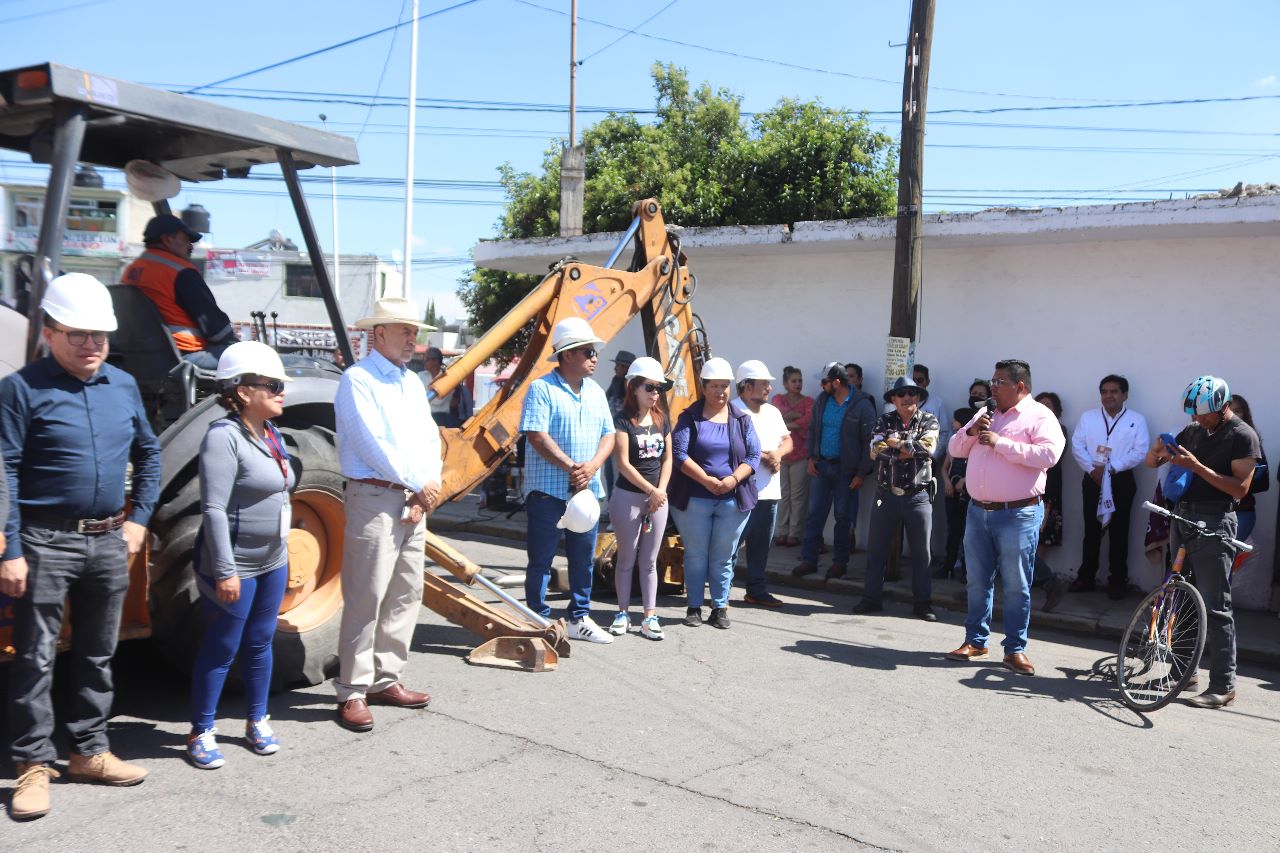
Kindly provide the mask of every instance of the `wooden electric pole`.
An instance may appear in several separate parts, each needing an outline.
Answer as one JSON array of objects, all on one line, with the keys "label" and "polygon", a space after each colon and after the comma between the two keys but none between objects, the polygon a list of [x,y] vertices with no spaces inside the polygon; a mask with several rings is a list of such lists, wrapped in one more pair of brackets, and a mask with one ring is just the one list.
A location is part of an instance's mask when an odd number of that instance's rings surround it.
[{"label": "wooden electric pole", "polygon": [[915,340],[921,273],[921,248],[920,241],[924,139],[927,89],[935,0],[912,0],[910,31],[907,40],[903,88],[903,101],[895,256],[891,311],[890,336]]},{"label": "wooden electric pole", "polygon": [[585,164],[585,146],[576,144],[576,70],[578,65],[577,56],[577,0],[572,0],[571,8],[569,102],[569,135],[567,144],[562,152],[561,168],[560,221],[559,236],[577,236],[582,234],[584,214]]}]

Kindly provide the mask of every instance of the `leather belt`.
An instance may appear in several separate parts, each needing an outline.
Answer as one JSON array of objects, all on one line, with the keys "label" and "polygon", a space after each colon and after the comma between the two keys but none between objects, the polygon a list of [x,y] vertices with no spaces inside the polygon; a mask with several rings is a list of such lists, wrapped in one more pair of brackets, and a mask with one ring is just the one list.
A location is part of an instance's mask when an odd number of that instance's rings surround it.
[{"label": "leather belt", "polygon": [[1040,504],[1043,496],[1037,495],[1032,497],[1016,501],[1002,502],[987,502],[974,499],[971,502],[980,508],[987,511],[992,511],[1023,508]]},{"label": "leather belt", "polygon": [[380,479],[368,478],[353,478],[351,482],[355,482],[380,487],[386,489],[393,490],[408,491],[407,487],[397,483]]},{"label": "leather belt", "polygon": [[99,535],[119,529],[123,525],[125,518],[125,511],[121,510],[109,517],[97,519],[70,519],[60,514],[35,510],[23,509],[21,515],[23,524],[30,524],[47,529],[67,531],[90,535]]}]

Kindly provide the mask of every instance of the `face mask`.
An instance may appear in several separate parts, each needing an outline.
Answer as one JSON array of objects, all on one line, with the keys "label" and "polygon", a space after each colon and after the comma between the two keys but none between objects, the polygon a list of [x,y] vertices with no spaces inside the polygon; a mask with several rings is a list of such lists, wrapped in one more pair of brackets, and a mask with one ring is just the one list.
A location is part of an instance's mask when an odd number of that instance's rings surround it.
[{"label": "face mask", "polygon": [[985,398],[974,396],[969,396],[969,407],[975,409],[985,406]]}]

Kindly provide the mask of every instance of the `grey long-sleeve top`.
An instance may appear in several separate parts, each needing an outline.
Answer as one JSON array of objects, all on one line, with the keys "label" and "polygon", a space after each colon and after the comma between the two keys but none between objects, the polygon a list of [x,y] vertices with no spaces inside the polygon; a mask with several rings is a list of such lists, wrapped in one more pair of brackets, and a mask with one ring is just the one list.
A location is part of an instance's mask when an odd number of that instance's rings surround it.
[{"label": "grey long-sleeve top", "polygon": [[[202,525],[196,563],[198,573],[205,578],[221,580],[237,575],[242,578],[253,577],[284,565],[287,560],[287,529],[282,529],[284,507],[290,502],[290,491],[295,485],[295,474],[285,455],[287,476],[281,472],[281,464],[263,441],[254,436],[236,416],[230,416],[212,423],[202,443],[199,458],[201,485]],[[267,428],[279,438],[272,425]]]}]

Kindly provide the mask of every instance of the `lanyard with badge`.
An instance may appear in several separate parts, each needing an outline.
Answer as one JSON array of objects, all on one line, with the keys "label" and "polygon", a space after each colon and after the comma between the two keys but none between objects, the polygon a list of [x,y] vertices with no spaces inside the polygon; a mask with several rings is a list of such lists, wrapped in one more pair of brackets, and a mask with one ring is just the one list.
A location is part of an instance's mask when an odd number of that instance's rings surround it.
[{"label": "lanyard with badge", "polygon": [[289,471],[287,453],[279,442],[273,429],[264,426],[263,440],[273,458],[280,467],[283,479],[282,491],[286,494],[281,509],[279,532],[282,539],[286,538],[291,527],[291,502],[287,495]]},{"label": "lanyard with badge", "polygon": [[1107,415],[1105,409],[1101,411],[1103,420],[1105,432],[1105,443],[1097,445],[1095,452],[1095,467],[1107,468],[1112,450],[1109,444],[1110,438],[1115,429],[1128,410],[1124,408],[1109,425],[1107,421]]}]

